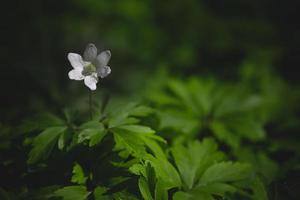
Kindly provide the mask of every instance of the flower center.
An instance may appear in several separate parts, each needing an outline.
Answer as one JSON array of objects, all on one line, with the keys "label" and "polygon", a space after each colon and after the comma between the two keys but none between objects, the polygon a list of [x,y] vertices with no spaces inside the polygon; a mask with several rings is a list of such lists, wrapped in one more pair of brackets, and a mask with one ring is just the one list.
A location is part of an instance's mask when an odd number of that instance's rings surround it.
[{"label": "flower center", "polygon": [[90,64],[85,65],[82,72],[82,75],[87,76],[88,76],[96,72],[96,68],[92,63],[88,63]]}]

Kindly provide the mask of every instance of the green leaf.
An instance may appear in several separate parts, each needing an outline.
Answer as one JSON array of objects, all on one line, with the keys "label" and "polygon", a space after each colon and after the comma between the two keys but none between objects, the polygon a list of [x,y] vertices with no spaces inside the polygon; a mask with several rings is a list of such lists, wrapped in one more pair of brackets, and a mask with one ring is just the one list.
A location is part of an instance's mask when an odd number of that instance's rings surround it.
[{"label": "green leaf", "polygon": [[68,186],[61,189],[57,190],[54,192],[55,196],[58,196],[63,198],[63,200],[86,200],[90,193],[91,192],[88,192],[85,186]]},{"label": "green leaf", "polygon": [[186,148],[180,144],[175,145],[172,149],[172,154],[175,160],[176,165],[178,168],[183,181],[187,189],[191,189],[194,185],[199,179],[205,169],[214,163],[223,159],[224,156],[223,153],[217,151],[217,144],[211,139],[204,139],[201,143],[198,141],[190,142]]},{"label": "green leaf", "polygon": [[232,122],[228,123],[228,125],[233,131],[233,132],[238,134],[245,138],[246,138],[252,141],[258,141],[264,138],[265,136],[265,132],[261,123],[254,120],[255,119],[248,118],[238,117],[238,119],[234,119]]},{"label": "green leaf", "polygon": [[200,186],[202,187],[195,188],[195,190],[202,193],[218,195],[218,196],[222,196],[224,197],[226,193],[233,193],[237,191],[237,188],[229,184],[223,183],[211,183],[211,184],[204,186]]},{"label": "green leaf", "polygon": [[211,113],[213,106],[214,102],[214,98],[213,94],[215,94],[214,90],[216,89],[216,82],[212,80],[201,80],[197,78],[191,78],[193,79],[189,80],[188,85],[189,90],[192,94],[192,95],[195,100],[195,102],[199,108],[199,112],[198,110],[200,116],[206,116],[210,114],[208,113]]},{"label": "green leaf", "polygon": [[258,200],[267,200],[269,199],[267,193],[265,189],[265,187],[261,181],[256,177],[253,182],[252,186],[253,192],[253,199]]},{"label": "green leaf", "polygon": [[159,179],[158,179],[156,183],[155,190],[155,200],[168,200],[168,191],[166,186],[163,180]]},{"label": "green leaf", "polygon": [[82,168],[79,164],[76,163],[73,168],[73,172],[72,170],[73,175],[71,179],[72,184],[73,183],[76,183],[80,185],[84,185],[86,183],[87,179],[87,178],[84,174],[84,172]]},{"label": "green leaf", "polygon": [[135,107],[135,108],[131,110],[130,115],[132,116],[143,117],[148,116],[148,115],[153,113],[154,111],[154,109],[146,106],[139,106]]},{"label": "green leaf", "polygon": [[250,177],[252,172],[251,168],[248,164],[236,163],[232,163],[231,161],[227,161],[227,162],[216,163],[210,167],[205,171],[200,179],[199,185],[206,185],[210,183],[219,182],[225,183],[228,182],[232,182],[242,180]]},{"label": "green leaf", "polygon": [[148,144],[152,147],[155,152],[155,149],[158,153],[159,149],[155,145],[155,141],[159,141],[164,142],[164,140],[160,137],[154,134],[156,132],[155,131],[148,127],[139,125],[125,125],[115,128],[111,129],[111,130],[114,134],[114,138],[116,143],[115,148],[115,150],[120,151],[121,151],[127,155],[131,154],[137,157],[142,157],[146,152],[146,148],[144,147]]},{"label": "green leaf", "polygon": [[134,124],[140,121],[133,116],[142,116],[142,117],[146,116],[151,113],[150,112],[149,109],[144,108],[139,106],[135,103],[123,104],[117,104],[111,103],[109,106],[108,110],[106,115],[108,116],[108,127],[111,128],[117,127],[123,125],[130,124]]},{"label": "green leaf", "polygon": [[110,199],[108,195],[105,195],[106,191],[107,193],[107,188],[103,187],[97,186],[94,191],[93,193],[94,195],[95,200],[108,200]]},{"label": "green leaf", "polygon": [[156,174],[157,178],[163,180],[165,184],[166,189],[171,189],[169,188],[178,187],[182,185],[180,177],[178,173],[174,167],[169,161],[164,158],[159,158],[155,157],[150,154],[146,154],[148,155],[145,155],[144,159],[149,162],[154,169]]},{"label": "green leaf", "polygon": [[139,199],[135,196],[134,195],[129,193],[130,192],[124,191],[120,191],[122,192],[116,192],[112,194],[113,198],[111,199],[116,200],[141,200]]},{"label": "green leaf", "polygon": [[143,141],[139,138],[138,134],[128,131],[116,128],[115,127],[112,131],[114,135],[115,145],[114,149],[115,151],[119,151],[126,157],[131,154],[137,157],[142,157],[146,152],[145,146]]},{"label": "green leaf", "polygon": [[146,200],[153,200],[151,193],[146,180],[144,177],[140,177],[139,180],[138,185],[143,198]]},{"label": "green leaf", "polygon": [[31,164],[36,163],[36,162],[47,158],[51,152],[54,146],[57,141],[58,137],[67,129],[67,127],[61,126],[59,127],[52,127],[48,128],[41,133],[35,138],[34,137],[33,145],[33,149],[30,151],[29,156],[28,163]]},{"label": "green leaf", "polygon": [[200,120],[194,116],[190,115],[189,113],[183,112],[176,110],[164,110],[162,111],[158,111],[157,114],[160,119],[160,129],[169,128],[173,130],[181,132],[187,134],[193,134],[197,132],[200,128],[202,124]]},{"label": "green leaf", "polygon": [[275,179],[278,174],[279,167],[277,163],[268,157],[266,153],[259,151],[254,151],[253,149],[249,148],[242,148],[235,152],[235,155],[238,157],[239,161],[244,162],[251,163],[254,169],[257,173],[258,174],[264,178],[265,183],[269,184]]},{"label": "green leaf", "polygon": [[91,147],[99,143],[107,133],[107,132],[104,128],[103,124],[99,122],[95,121],[90,121],[80,126],[81,131],[78,136],[78,143],[82,143],[87,141],[89,142],[89,146]]},{"label": "green leaf", "polygon": [[198,109],[197,109],[189,91],[186,86],[181,82],[174,79],[169,81],[169,87],[174,93],[176,95],[180,98],[188,110],[192,112],[197,112]]},{"label": "green leaf", "polygon": [[150,128],[146,126],[138,125],[124,125],[117,128],[125,130],[135,133],[142,134],[152,134],[156,132]]},{"label": "green leaf", "polygon": [[65,122],[60,118],[50,113],[45,113],[38,115],[29,120],[27,120],[23,123],[22,127],[22,131],[27,132],[36,131],[34,130],[40,131],[50,127],[63,126]]},{"label": "green leaf", "polygon": [[217,137],[219,140],[223,141],[235,149],[236,149],[239,147],[241,138],[240,137],[239,135],[234,134],[229,130],[228,129],[224,123],[216,121],[214,121],[210,123],[210,127],[213,132]]},{"label": "green leaf", "polygon": [[195,193],[183,192],[179,191],[174,194],[173,200],[215,200],[210,194],[204,193]]},{"label": "green leaf", "polygon": [[66,131],[65,131],[59,136],[58,143],[58,148],[59,150],[63,150],[66,146],[67,148],[68,142],[69,142],[73,139],[73,135],[72,131],[68,130]]}]

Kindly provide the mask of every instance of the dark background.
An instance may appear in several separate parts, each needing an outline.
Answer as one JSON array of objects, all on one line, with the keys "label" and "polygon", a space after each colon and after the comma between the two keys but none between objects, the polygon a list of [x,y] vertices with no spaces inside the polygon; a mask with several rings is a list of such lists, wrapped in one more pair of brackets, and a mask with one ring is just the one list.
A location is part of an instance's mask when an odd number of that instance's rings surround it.
[{"label": "dark background", "polygon": [[252,59],[260,62],[264,60],[288,81],[295,85],[299,83],[297,70],[299,61],[298,50],[300,45],[299,10],[299,2],[292,0],[281,1],[259,0],[249,0],[245,1],[231,0],[224,1],[218,0],[168,0],[164,1],[158,0],[125,0],[104,1],[88,0],[84,1],[76,0],[69,1],[53,0],[32,0],[28,1],[18,0],[5,5],[1,5],[4,15],[1,30],[1,77],[0,81],[1,99],[0,109],[2,122],[17,123],[22,117],[30,115],[40,102],[49,106],[57,106],[61,95],[72,97],[72,91],[82,90],[83,85],[68,80],[67,74],[71,67],[66,56],[68,52],[82,53],[87,43],[93,41],[99,48],[112,50],[112,57],[111,64],[114,76],[106,79],[101,85],[110,90],[118,93],[134,91],[138,86],[143,84],[144,77],[150,79],[155,70],[163,66],[168,66],[170,72],[183,77],[193,74],[205,75],[212,74],[228,80],[234,80],[238,74],[238,68],[245,59]]}]

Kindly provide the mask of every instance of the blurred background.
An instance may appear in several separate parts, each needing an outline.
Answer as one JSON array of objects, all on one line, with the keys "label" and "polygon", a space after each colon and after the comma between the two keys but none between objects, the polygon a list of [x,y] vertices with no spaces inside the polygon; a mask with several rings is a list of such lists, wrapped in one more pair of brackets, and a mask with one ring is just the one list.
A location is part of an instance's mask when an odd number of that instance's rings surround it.
[{"label": "blurred background", "polygon": [[100,50],[109,49],[113,52],[110,64],[113,72],[111,76],[101,81],[99,85],[100,90],[107,90],[118,94],[135,95],[136,91],[142,88],[146,80],[151,80],[160,69],[166,69],[169,73],[183,78],[192,75],[205,77],[210,75],[227,80],[235,80],[239,78],[242,66],[247,62],[253,70],[269,67],[285,80],[294,85],[299,83],[297,70],[300,57],[298,55],[300,42],[299,13],[299,2],[291,0],[283,1],[257,0],[245,1],[229,0],[225,1],[217,0],[168,0],[164,1],[156,0],[116,0],[112,1],[92,0],[72,0],[68,1],[54,0],[33,0],[27,1],[17,0],[3,6],[5,16],[1,31],[2,40],[1,49],[1,77],[0,81],[1,95],[1,120],[10,123],[16,122],[24,116],[28,115],[41,104],[57,107],[61,106],[61,98],[75,98],[79,91],[86,92],[85,87],[81,83],[69,80],[67,74],[71,67],[67,59],[67,52],[82,53],[87,43],[95,43]]}]

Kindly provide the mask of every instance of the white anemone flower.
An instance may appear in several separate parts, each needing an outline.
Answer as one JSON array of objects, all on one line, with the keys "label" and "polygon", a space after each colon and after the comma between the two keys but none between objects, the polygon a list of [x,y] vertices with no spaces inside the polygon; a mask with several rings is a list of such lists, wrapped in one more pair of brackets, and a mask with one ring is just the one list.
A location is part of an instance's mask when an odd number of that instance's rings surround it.
[{"label": "white anemone flower", "polygon": [[74,69],[69,72],[68,75],[70,79],[75,80],[84,80],[85,85],[91,90],[96,90],[96,85],[98,81],[98,77],[103,78],[110,74],[111,70],[109,66],[107,66],[108,63],[111,57],[111,52],[108,50],[102,51],[97,57],[97,49],[95,45],[93,44],[88,44],[88,45],[85,50],[82,59],[81,55],[74,53],[69,53],[68,55],[68,59]]}]

